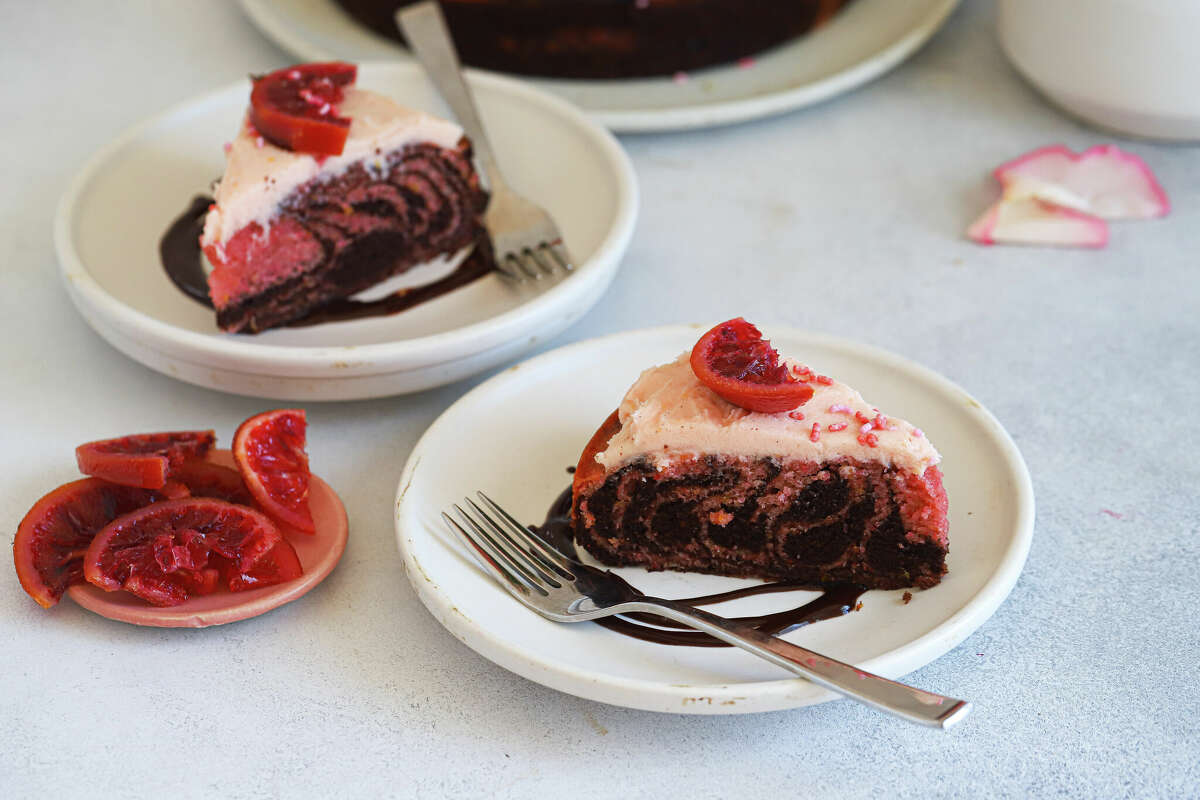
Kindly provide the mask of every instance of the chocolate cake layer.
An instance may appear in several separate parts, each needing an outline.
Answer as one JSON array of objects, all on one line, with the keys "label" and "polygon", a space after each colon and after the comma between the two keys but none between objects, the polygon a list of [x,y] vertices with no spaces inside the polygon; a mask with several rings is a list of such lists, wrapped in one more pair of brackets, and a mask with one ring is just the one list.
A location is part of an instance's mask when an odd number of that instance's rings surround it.
[{"label": "chocolate cake layer", "polygon": [[[442,0],[441,4],[463,60],[473,66],[523,74],[581,78],[613,78],[660,75],[725,63],[759,52],[807,32],[833,15],[847,0],[559,0]],[[402,0],[337,0],[356,20],[383,36],[402,41],[392,16]]]},{"label": "chocolate cake layer", "polygon": [[843,459],[822,463],[760,459],[732,459],[710,456],[680,462],[661,472],[642,459],[576,491],[574,515],[576,540],[605,564],[711,573],[739,577],[775,578],[821,586],[847,582],[880,589],[934,586],[946,571],[947,546],[943,530],[922,530],[919,509],[946,503],[936,466],[920,476],[872,463]]},{"label": "chocolate cake layer", "polygon": [[355,164],[339,175],[315,180],[295,190],[283,203],[269,230],[269,243],[278,256],[299,263],[303,270],[217,311],[217,323],[223,330],[255,332],[296,320],[336,299],[348,297],[441,254],[451,254],[475,242],[482,233],[480,218],[488,200],[471,165],[471,148],[465,137],[453,151],[421,143],[381,157],[381,164]]}]

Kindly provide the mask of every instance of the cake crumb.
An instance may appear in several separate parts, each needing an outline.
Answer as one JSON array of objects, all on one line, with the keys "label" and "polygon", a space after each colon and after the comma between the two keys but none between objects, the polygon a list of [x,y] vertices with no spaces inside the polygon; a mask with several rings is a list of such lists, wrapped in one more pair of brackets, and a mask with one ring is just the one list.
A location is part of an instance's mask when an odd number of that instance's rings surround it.
[{"label": "cake crumb", "polygon": [[906,605],[910,603],[913,597],[912,593],[909,591],[905,591],[902,596],[901,600],[904,605]]}]

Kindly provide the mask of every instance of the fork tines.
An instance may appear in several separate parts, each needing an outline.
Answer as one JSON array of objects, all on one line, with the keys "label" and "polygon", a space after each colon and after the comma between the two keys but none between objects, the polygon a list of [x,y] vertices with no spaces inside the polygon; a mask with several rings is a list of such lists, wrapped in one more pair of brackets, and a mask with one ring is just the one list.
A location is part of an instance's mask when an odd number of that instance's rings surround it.
[{"label": "fork tines", "polygon": [[465,503],[469,509],[457,504],[453,506],[458,516],[458,520],[443,511],[442,516],[450,527],[469,547],[483,566],[496,577],[523,593],[533,591],[544,596],[552,589],[562,588],[564,581],[574,581],[569,559],[543,542],[486,495],[479,491],[477,495],[490,510],[486,510],[473,500],[466,498]]},{"label": "fork tines", "polygon": [[517,282],[522,282],[527,279],[537,280],[571,272],[575,268],[560,238],[559,239],[552,242],[543,242],[534,248],[526,247],[505,252],[497,260],[497,266],[500,271]]}]

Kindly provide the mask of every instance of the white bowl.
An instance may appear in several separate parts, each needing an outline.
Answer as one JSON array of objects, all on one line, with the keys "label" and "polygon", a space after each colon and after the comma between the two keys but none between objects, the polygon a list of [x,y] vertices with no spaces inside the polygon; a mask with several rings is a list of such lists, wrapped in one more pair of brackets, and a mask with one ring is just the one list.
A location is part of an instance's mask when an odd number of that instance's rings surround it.
[{"label": "white bowl", "polygon": [[1200,92],[1195,87],[1200,74],[1200,1],[1186,0],[998,0],[998,23],[1000,42],[1016,69],[1047,97],[1067,111],[1097,126],[1126,134],[1163,140],[1200,141]]}]

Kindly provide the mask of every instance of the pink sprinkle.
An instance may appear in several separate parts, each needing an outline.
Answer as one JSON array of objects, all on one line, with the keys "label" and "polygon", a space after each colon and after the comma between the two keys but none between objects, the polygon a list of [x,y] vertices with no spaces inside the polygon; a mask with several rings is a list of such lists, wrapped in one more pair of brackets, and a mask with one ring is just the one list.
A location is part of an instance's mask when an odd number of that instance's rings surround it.
[{"label": "pink sprinkle", "polygon": [[229,153],[232,148],[232,142],[226,142],[222,145],[224,153]]},{"label": "pink sprinkle", "polygon": [[880,429],[888,429],[888,422],[886,417],[880,413],[877,412],[875,417],[872,422],[875,428]]},{"label": "pink sprinkle", "polygon": [[673,74],[672,81],[677,84],[682,84],[686,83],[691,79],[688,73],[683,71],[679,71]]},{"label": "pink sprinkle", "polygon": [[917,438],[921,438],[924,435],[922,430],[918,428],[914,428],[912,435]]},{"label": "pink sprinkle", "polygon": [[862,424],[859,430],[861,434],[866,434],[870,432],[874,427],[870,421],[866,423]]},{"label": "pink sprinkle", "polygon": [[300,96],[308,103],[311,105],[319,105],[325,103],[324,99],[310,90],[306,88],[299,92]]},{"label": "pink sprinkle", "polygon": [[811,429],[810,436],[810,441],[814,442],[818,442],[820,438],[820,428],[819,423],[814,422]]},{"label": "pink sprinkle", "polygon": [[318,113],[322,115],[327,115],[331,109],[331,105],[328,103],[326,103],[321,106]]},{"label": "pink sprinkle", "polygon": [[851,410],[849,406],[844,404],[833,404],[828,409],[829,413],[850,414]]},{"label": "pink sprinkle", "polygon": [[262,148],[265,144],[265,139],[261,136],[257,136],[255,143],[257,148]]},{"label": "pink sprinkle", "polygon": [[287,73],[287,77],[292,80],[299,80],[301,76],[300,70],[293,69]]},{"label": "pink sprinkle", "polygon": [[812,381],[815,377],[809,368],[805,367],[794,367],[792,370],[792,375],[796,380],[804,382]]},{"label": "pink sprinkle", "polygon": [[789,412],[787,416],[793,419],[800,421],[805,419],[805,415],[801,412],[797,411]]},{"label": "pink sprinkle", "polygon": [[827,426],[827,430],[830,432],[838,432],[844,430],[848,427],[848,423],[844,422],[839,422],[835,423],[832,423]]},{"label": "pink sprinkle", "polygon": [[1113,518],[1118,519],[1123,519],[1123,514],[1114,511],[1106,508],[1102,508],[1101,512]]},{"label": "pink sprinkle", "polygon": [[824,375],[816,375],[815,380],[818,383],[822,385],[832,385],[833,383],[832,379]]},{"label": "pink sprinkle", "polygon": [[860,411],[856,411],[854,414],[856,420],[860,423],[865,423],[870,421],[870,418],[868,417]]},{"label": "pink sprinkle", "polygon": [[738,59],[736,63],[738,68],[744,69],[752,67],[755,63],[755,59],[751,57],[744,57],[739,59]]},{"label": "pink sprinkle", "polygon": [[871,447],[876,447],[878,442],[878,437],[873,433],[861,433],[857,438],[859,443]]}]

